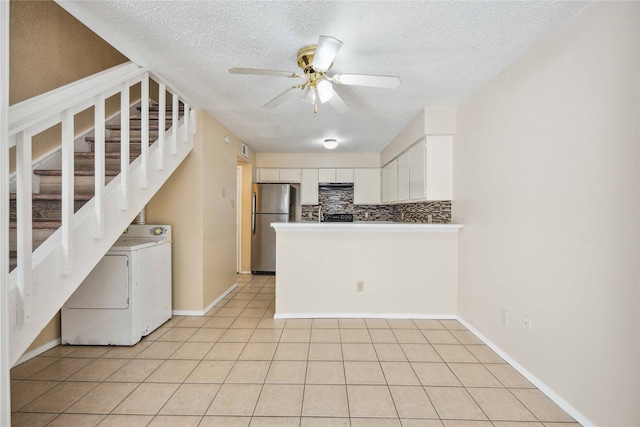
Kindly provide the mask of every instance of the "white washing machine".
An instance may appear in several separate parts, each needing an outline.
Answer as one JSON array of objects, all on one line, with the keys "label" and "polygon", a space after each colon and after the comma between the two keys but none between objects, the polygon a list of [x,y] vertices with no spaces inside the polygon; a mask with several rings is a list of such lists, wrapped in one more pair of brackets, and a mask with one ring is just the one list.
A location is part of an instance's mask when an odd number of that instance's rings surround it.
[{"label": "white washing machine", "polygon": [[171,318],[172,309],[171,288],[171,225],[131,225],[117,241],[69,299],[62,308],[62,343],[77,345],[133,345]]}]

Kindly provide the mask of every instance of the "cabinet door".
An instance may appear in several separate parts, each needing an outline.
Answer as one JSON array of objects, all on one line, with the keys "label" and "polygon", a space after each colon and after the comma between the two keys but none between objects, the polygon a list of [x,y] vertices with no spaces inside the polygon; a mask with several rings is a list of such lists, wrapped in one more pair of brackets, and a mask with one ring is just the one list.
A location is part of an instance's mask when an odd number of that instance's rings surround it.
[{"label": "cabinet door", "polygon": [[336,169],[336,181],[334,182],[343,183],[353,183],[354,181],[354,170],[352,169]]},{"label": "cabinet door", "polygon": [[320,169],[318,170],[319,176],[319,182],[324,183],[333,183],[337,182],[336,179],[336,169]]},{"label": "cabinet door", "polygon": [[383,203],[391,203],[397,201],[397,159],[395,159],[383,167],[382,172],[382,199]]},{"label": "cabinet door", "polygon": [[426,195],[427,199],[436,201],[443,200],[452,200],[452,154],[453,136],[449,135],[439,135],[437,136],[427,136],[426,149]]},{"label": "cabinet door", "polygon": [[301,184],[300,199],[302,205],[318,205],[318,169],[301,169]]},{"label": "cabinet door", "polygon": [[279,173],[279,169],[269,168],[259,168],[257,172],[258,182],[279,182],[280,178]]},{"label": "cabinet door", "polygon": [[409,196],[411,201],[420,201],[426,199],[426,192],[425,181],[426,177],[425,168],[425,141],[423,140],[415,144],[408,150],[409,158]]},{"label": "cabinet door", "polygon": [[279,178],[280,182],[289,183],[301,183],[301,174],[300,169],[280,169]]},{"label": "cabinet door", "polygon": [[353,170],[354,194],[354,204],[358,205],[379,204],[381,200],[381,171],[377,168],[358,168]]},{"label": "cabinet door", "polygon": [[397,168],[397,201],[408,201],[409,199],[409,153],[410,152],[406,151],[398,157]]}]

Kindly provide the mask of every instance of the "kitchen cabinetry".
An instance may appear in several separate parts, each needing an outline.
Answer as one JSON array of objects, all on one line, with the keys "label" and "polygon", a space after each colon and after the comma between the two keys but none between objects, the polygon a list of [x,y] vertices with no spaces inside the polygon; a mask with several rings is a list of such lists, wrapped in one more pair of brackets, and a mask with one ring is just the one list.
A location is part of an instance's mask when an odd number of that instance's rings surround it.
[{"label": "kitchen cabinetry", "polygon": [[397,169],[398,160],[394,159],[382,168],[382,186],[381,190],[383,203],[390,203],[398,201],[397,190],[398,167]]},{"label": "kitchen cabinetry", "polygon": [[318,186],[319,180],[318,169],[302,169],[301,172],[300,200],[302,205],[314,205],[318,204]]},{"label": "kitchen cabinetry", "polygon": [[300,183],[301,179],[301,169],[295,169],[261,168],[257,168],[257,182],[269,182],[292,183]]},{"label": "kitchen cabinetry", "polygon": [[319,182],[326,183],[354,183],[354,169],[339,168],[341,169],[328,169],[324,168],[319,170]]},{"label": "kitchen cabinetry", "polygon": [[397,164],[397,200],[402,202],[405,201],[409,201],[409,197],[410,193],[409,191],[410,185],[409,186],[410,174],[409,168],[410,162],[409,155],[409,151],[406,151],[398,157]]},{"label": "kitchen cabinetry", "polygon": [[408,150],[409,164],[409,200],[419,200],[426,199],[426,192],[425,183],[426,173],[425,166],[426,162],[425,157],[426,153],[425,146],[425,140],[417,143]]},{"label": "kitchen cabinetry", "polygon": [[452,200],[453,192],[452,188],[453,162],[453,137],[449,135],[426,136],[425,153],[425,191],[427,200]]},{"label": "kitchen cabinetry", "polygon": [[379,168],[357,168],[353,170],[354,194],[354,204],[359,205],[371,205],[380,204],[381,200],[381,172]]}]

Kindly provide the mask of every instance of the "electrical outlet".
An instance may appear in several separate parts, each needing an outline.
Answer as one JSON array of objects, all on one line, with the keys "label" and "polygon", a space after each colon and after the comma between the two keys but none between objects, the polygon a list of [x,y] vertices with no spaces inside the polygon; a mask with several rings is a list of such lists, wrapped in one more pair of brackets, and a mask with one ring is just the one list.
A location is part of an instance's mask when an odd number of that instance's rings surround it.
[{"label": "electrical outlet", "polygon": [[367,218],[369,218],[369,212],[367,211],[364,212],[364,217]]},{"label": "electrical outlet", "polygon": [[364,290],[364,282],[362,281],[357,281],[357,291],[359,292],[363,292]]},{"label": "electrical outlet", "polygon": [[509,320],[508,311],[505,309],[501,309],[501,324],[505,326],[508,326]]},{"label": "electrical outlet", "polygon": [[531,332],[532,328],[532,322],[531,318],[528,315],[524,315],[523,322],[523,326],[526,331]]}]

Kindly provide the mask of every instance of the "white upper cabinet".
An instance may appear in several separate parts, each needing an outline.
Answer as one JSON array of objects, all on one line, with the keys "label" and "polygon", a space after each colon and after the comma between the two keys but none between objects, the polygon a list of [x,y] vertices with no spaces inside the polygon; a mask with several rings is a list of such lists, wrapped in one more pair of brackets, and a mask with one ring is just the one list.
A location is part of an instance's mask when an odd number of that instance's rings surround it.
[{"label": "white upper cabinet", "polygon": [[453,147],[453,135],[435,135],[433,136],[427,136],[425,152],[426,164],[425,171],[426,169],[425,179],[426,199],[434,201],[448,200],[452,200],[453,194],[452,186],[453,166],[453,157],[452,153]]},{"label": "white upper cabinet", "polygon": [[398,159],[394,159],[382,168],[382,183],[381,194],[383,203],[392,203],[397,201],[398,199],[397,191],[398,187]]},{"label": "white upper cabinet", "polygon": [[397,200],[401,202],[405,201],[409,201],[410,191],[410,183],[409,185],[410,177],[410,169],[409,171],[410,164],[409,155],[409,151],[406,151],[398,157],[397,166]]},{"label": "white upper cabinet", "polygon": [[371,205],[380,204],[381,200],[381,170],[378,168],[357,168],[353,170],[354,194],[354,204],[359,205]]},{"label": "white upper cabinet", "polygon": [[426,199],[426,190],[425,181],[426,175],[425,166],[426,162],[425,157],[425,141],[423,140],[414,145],[408,150],[409,162],[409,199],[413,201],[416,200],[422,200]]},{"label": "white upper cabinet", "polygon": [[301,179],[301,169],[293,169],[289,168],[285,169],[271,168],[257,168],[257,182],[269,182],[292,183],[300,183]]},{"label": "white upper cabinet", "polygon": [[338,169],[333,169],[323,168],[319,170],[319,182],[324,183],[354,183],[353,169],[342,168]]},{"label": "white upper cabinet", "polygon": [[301,170],[299,169],[280,169],[280,182],[293,183],[300,183],[301,181]]},{"label": "white upper cabinet", "polygon": [[318,186],[319,182],[318,169],[302,169],[301,172],[300,201],[302,205],[318,205]]}]

